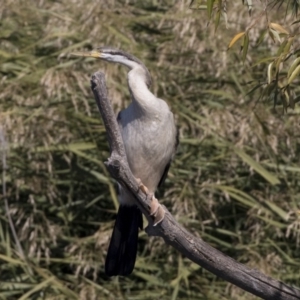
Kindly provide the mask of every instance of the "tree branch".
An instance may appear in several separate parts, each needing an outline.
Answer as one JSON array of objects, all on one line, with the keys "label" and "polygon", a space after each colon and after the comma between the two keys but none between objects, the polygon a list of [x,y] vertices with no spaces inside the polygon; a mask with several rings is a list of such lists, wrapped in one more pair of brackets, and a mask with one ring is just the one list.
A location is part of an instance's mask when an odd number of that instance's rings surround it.
[{"label": "tree branch", "polygon": [[92,77],[91,82],[91,87],[98,107],[108,134],[108,139],[111,151],[111,155],[106,164],[107,168],[111,175],[115,179],[132,193],[136,199],[137,204],[149,222],[149,226],[145,229],[148,235],[162,237],[166,243],[172,246],[189,259],[216,275],[255,295],[264,299],[284,299],[289,300],[300,299],[300,290],[296,289],[269,277],[261,273],[257,270],[251,269],[245,265],[241,264],[212,247],[201,239],[196,237],[191,234],[179,224],[164,206],[165,216],[162,222],[156,226],[153,226],[153,220],[150,214],[150,199],[144,192],[139,189],[139,186],[131,172],[127,160],[122,139],[113,109],[108,98],[104,73],[100,72],[96,72]]}]

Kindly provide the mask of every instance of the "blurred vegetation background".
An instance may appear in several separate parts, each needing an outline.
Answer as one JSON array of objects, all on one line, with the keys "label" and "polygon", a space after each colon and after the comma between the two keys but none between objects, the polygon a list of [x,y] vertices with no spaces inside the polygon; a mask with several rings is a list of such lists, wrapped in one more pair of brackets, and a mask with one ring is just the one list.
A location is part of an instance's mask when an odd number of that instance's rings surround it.
[{"label": "blurred vegetation background", "polygon": [[[220,279],[186,259],[158,238],[150,238],[141,230],[138,255],[135,270],[129,278],[106,278],[103,266],[116,211],[118,206],[114,183],[103,164],[109,155],[105,132],[90,89],[89,77],[100,68],[105,71],[110,96],[117,111],[130,102],[126,79],[127,69],[95,60],[69,57],[69,52],[107,45],[122,49],[140,58],[149,69],[153,77],[152,92],[167,101],[175,115],[180,131],[180,145],[163,191],[159,191],[158,198],[187,229],[238,261],[291,285],[300,286],[300,259],[299,254],[300,232],[300,177],[299,106],[283,99],[296,99],[300,88],[298,76],[278,97],[281,75],[285,76],[298,55],[299,29],[296,14],[298,1],[265,1],[267,15],[259,15],[264,8],[260,1],[250,6],[252,14],[248,12],[250,1],[191,1],[157,0],[135,1],[93,1],[81,0],[57,1],[3,0],[0,5],[0,125],[2,185],[0,212],[0,299],[256,299],[253,296]],[[227,47],[237,33],[244,32],[252,24],[252,28],[242,42],[244,52],[235,45],[227,52]],[[280,27],[273,26],[274,33],[268,34],[268,22],[274,22],[290,32],[285,38]],[[284,54],[279,46],[293,36],[293,47]],[[275,68],[270,62],[278,60],[278,53],[286,55]],[[269,88],[275,82],[276,88]]]}]

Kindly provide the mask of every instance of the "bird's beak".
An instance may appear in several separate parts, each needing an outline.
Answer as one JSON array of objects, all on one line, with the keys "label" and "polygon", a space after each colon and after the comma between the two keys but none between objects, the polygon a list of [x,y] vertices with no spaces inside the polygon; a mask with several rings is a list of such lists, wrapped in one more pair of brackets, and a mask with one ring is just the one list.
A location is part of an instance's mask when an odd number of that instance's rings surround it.
[{"label": "bird's beak", "polygon": [[100,52],[96,50],[91,50],[93,51],[85,52],[75,52],[71,53],[71,55],[76,56],[84,57],[88,57],[101,58],[101,52]]}]

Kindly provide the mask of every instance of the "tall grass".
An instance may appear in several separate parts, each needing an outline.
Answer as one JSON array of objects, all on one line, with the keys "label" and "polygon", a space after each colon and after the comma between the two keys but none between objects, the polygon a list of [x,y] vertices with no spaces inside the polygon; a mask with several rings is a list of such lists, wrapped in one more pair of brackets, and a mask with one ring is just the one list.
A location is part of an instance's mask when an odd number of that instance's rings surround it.
[{"label": "tall grass", "polygon": [[[6,153],[5,185],[9,211],[0,205],[0,298],[7,299],[153,299],[254,299],[250,295],[214,276],[183,257],[158,238],[148,238],[144,232],[140,232],[140,242],[135,272],[130,277],[109,279],[104,274],[103,265],[118,203],[114,184],[103,164],[109,155],[105,132],[89,87],[89,77],[100,68],[105,71],[110,94],[117,111],[128,104],[130,99],[126,81],[126,68],[90,59],[69,58],[70,51],[106,45],[122,48],[143,60],[153,76],[153,92],[168,102],[176,116],[180,132],[180,146],[163,191],[158,196],[182,224],[196,235],[202,236],[207,242],[237,260],[292,285],[300,286],[299,273],[300,220],[299,215],[300,176],[299,155],[299,107],[285,115],[281,115],[281,108],[274,111],[272,104],[258,101],[258,91],[248,96],[252,80],[266,80],[265,68],[260,67],[249,69],[251,62],[277,47],[265,40],[260,48],[250,48],[246,64],[242,62],[237,50],[226,52],[228,43],[234,34],[249,23],[248,12],[237,2],[231,6],[227,31],[222,25],[215,34],[214,26],[207,26],[207,16],[205,12],[189,9],[188,1],[90,1],[82,0],[63,2],[6,0],[1,4],[0,57],[1,87],[0,92],[0,123],[8,147],[1,146],[1,154]],[[16,229],[18,242],[14,239],[8,219],[8,212]],[[253,34],[252,47],[264,25],[260,25]]]}]

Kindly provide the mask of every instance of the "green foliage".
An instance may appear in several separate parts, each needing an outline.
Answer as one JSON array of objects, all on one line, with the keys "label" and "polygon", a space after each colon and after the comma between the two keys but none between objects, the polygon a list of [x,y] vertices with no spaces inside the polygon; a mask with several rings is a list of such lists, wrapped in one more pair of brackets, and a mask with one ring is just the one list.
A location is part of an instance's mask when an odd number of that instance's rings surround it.
[{"label": "green foliage", "polygon": [[[259,51],[259,46],[263,41],[267,39],[274,44],[274,49],[271,49],[269,56],[264,50],[262,58],[258,53],[254,59],[253,67],[268,63],[266,67],[267,71],[267,79],[263,83],[256,79],[252,81],[253,86],[252,90],[260,89],[260,99],[272,100],[274,107],[279,104],[283,106],[284,112],[289,108],[294,108],[299,99],[299,77],[300,69],[299,52],[300,50],[298,41],[299,33],[295,26],[299,21],[292,22],[293,18],[292,14],[286,15],[290,6],[296,15],[298,11],[298,5],[290,1],[286,4],[282,1],[271,1],[271,3],[267,2],[260,12],[253,16],[246,27],[245,30],[234,35],[228,46],[228,50],[243,37],[243,41],[241,45],[243,62],[246,62],[251,34],[260,26],[260,37],[256,44],[254,51]],[[285,18],[281,17],[282,21],[286,22],[286,27],[284,27],[277,22],[279,15],[284,15],[284,10],[279,10],[282,4],[286,7],[285,14]],[[261,26],[265,26],[265,30],[261,31]],[[278,9],[275,14],[274,9]]]},{"label": "green foliage", "polygon": [[[216,23],[207,27],[207,12],[214,17],[220,6],[204,11],[193,9],[193,3],[178,1],[79,1],[45,2],[6,0],[1,7],[0,54],[1,87],[0,92],[0,118],[1,134],[8,146],[1,145],[1,155],[6,154],[6,171],[2,162],[8,204],[20,247],[12,234],[5,205],[0,205],[0,299],[7,299],[229,299],[254,299],[250,295],[216,277],[184,258],[158,238],[148,238],[144,232],[140,232],[139,251],[135,270],[129,278],[106,278],[103,265],[118,203],[113,181],[107,172],[103,163],[109,155],[105,132],[89,86],[90,75],[101,67],[105,71],[111,98],[117,110],[128,104],[130,97],[126,83],[126,68],[94,60],[69,57],[69,52],[106,45],[122,48],[143,60],[153,76],[153,92],[168,102],[176,116],[180,131],[180,145],[164,189],[158,193],[159,198],[185,227],[231,257],[289,284],[299,286],[299,245],[300,241],[299,200],[300,191],[299,142],[299,106],[283,115],[270,108],[270,103],[260,101],[260,87],[277,97],[276,107],[290,107],[277,95],[279,80],[276,74],[278,59],[283,52],[278,52],[278,45],[263,38],[265,31],[265,20],[258,21],[243,42],[249,44],[241,56],[225,49],[236,32],[244,32],[249,23],[249,14],[240,1],[231,8],[226,29],[220,26],[226,23],[226,18],[216,16]],[[287,72],[292,79],[300,64],[294,56]],[[250,65],[266,57],[266,53],[273,53],[266,62]],[[298,93],[297,80],[291,80],[294,91]],[[283,19],[274,19],[274,23],[283,25]],[[268,74],[265,63],[273,63]],[[278,34],[282,42],[289,43],[289,38],[285,39]],[[221,1],[209,1],[218,5]]]}]

